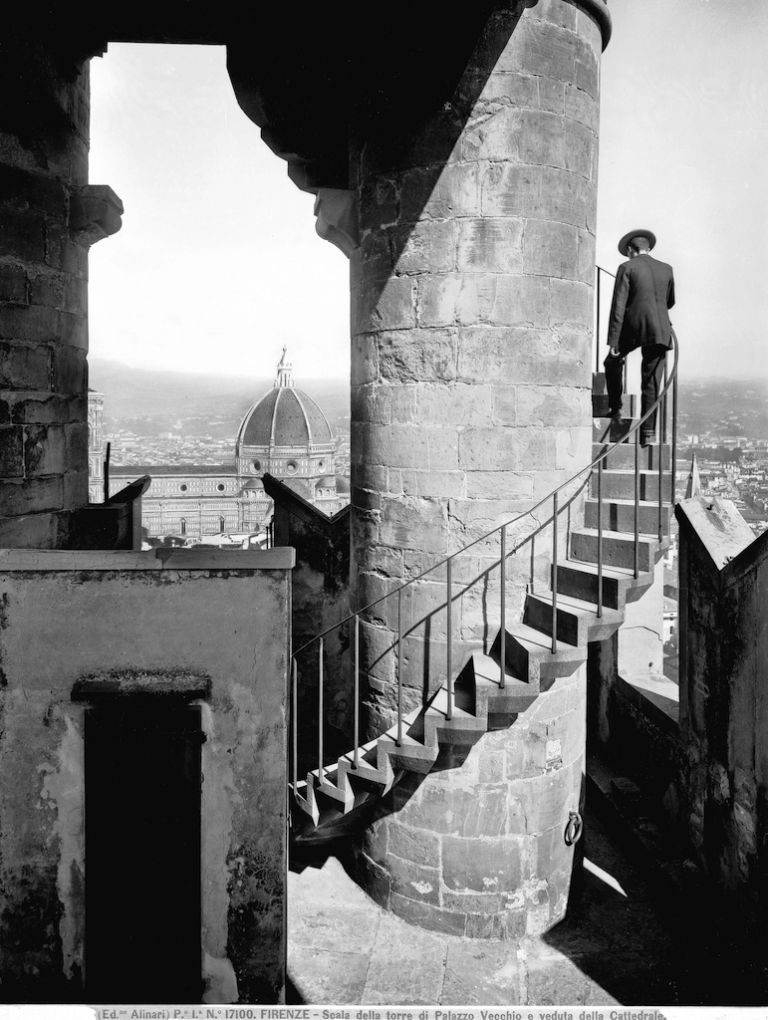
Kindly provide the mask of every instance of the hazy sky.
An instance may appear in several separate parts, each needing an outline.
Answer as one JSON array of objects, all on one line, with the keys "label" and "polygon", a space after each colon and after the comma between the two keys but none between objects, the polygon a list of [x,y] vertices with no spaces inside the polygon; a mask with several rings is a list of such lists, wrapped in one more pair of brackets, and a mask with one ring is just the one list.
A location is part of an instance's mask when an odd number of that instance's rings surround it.
[{"label": "hazy sky", "polygon": [[[226,73],[223,47],[135,46],[112,44],[104,58],[92,60],[91,182],[110,184],[126,204],[122,231],[92,248],[90,276],[91,354],[137,365],[260,376],[271,375],[282,344],[287,342],[298,377],[346,376],[348,369],[348,268],[344,255],[314,233],[313,196],[300,192],[237,105]],[[612,271],[620,260],[615,243],[628,228],[648,226],[658,234],[657,256],[674,265],[679,300],[672,317],[683,347],[683,375],[768,376],[768,297],[759,245],[768,230],[768,63],[764,57],[768,28],[768,1],[748,0],[610,0],[615,33],[603,57],[597,249],[599,263]]]}]

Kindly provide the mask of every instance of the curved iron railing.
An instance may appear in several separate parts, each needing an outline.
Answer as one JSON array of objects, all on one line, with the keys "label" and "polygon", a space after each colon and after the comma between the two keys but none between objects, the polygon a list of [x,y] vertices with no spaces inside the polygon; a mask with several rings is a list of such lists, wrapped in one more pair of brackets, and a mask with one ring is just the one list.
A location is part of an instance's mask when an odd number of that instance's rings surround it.
[{"label": "curved iron railing", "polygon": [[[634,438],[634,534],[633,571],[635,579],[639,576],[640,432],[642,426],[653,414],[658,413],[658,439],[661,447],[666,444],[668,400],[671,391],[672,409],[670,485],[670,502],[674,503],[676,474],[678,343],[673,330],[672,337],[673,364],[670,372],[666,363],[662,388],[656,401],[613,442],[605,442],[611,430],[610,423],[598,441],[603,448],[595,458],[527,510],[430,566],[398,587],[357,610],[292,651],[292,773],[294,794],[298,787],[298,657],[317,645],[318,709],[317,773],[322,780],[326,766],[324,762],[323,717],[325,642],[329,635],[350,624],[353,628],[353,769],[358,768],[360,743],[360,652],[359,631],[361,617],[389,599],[397,598],[397,634],[387,652],[397,649],[397,745],[401,744],[403,736],[403,648],[406,635],[403,630],[403,593],[419,581],[445,567],[446,598],[439,606],[431,608],[427,616],[446,609],[446,663],[447,721],[452,717],[454,698],[453,686],[452,609],[454,601],[491,571],[500,568],[500,660],[499,685],[505,687],[506,591],[506,561],[531,542],[531,567],[528,591],[533,593],[535,584],[534,571],[536,536],[552,526],[552,595],[551,654],[557,651],[558,539],[559,517],[567,511],[566,543],[571,527],[571,507],[597,473],[597,617],[602,617],[603,566],[603,468],[609,453],[622,443]],[[460,555],[499,535],[500,555],[456,596],[453,589],[453,563]],[[508,529],[531,517],[551,500],[553,513],[510,548],[506,547]],[[658,540],[663,541],[664,457],[662,448],[658,460]],[[615,275],[597,265],[596,304],[596,371],[600,371],[600,274]],[[578,482],[576,489],[562,502],[563,491]],[[407,632],[412,633],[424,620],[418,620]]]}]

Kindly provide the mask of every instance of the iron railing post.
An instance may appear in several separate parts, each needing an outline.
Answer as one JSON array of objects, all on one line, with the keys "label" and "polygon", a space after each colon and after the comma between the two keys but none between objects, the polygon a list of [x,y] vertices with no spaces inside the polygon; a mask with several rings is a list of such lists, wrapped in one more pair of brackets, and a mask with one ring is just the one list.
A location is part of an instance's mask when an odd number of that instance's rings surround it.
[{"label": "iron railing post", "polygon": [[666,392],[668,384],[668,368],[666,358],[664,360],[663,385],[663,389],[664,397],[663,397],[660,434],[661,438],[661,445],[666,444],[668,431],[667,420],[667,411]]},{"label": "iron railing post", "polygon": [[601,270],[599,266],[596,269],[596,318],[595,341],[595,370],[598,374],[600,370],[600,329],[601,307]]},{"label": "iron railing post", "polygon": [[501,690],[505,688],[506,637],[506,526],[502,526],[501,531],[501,567],[500,590],[500,671],[499,686]]},{"label": "iron railing post", "polygon": [[320,637],[319,644],[318,681],[318,778],[321,782],[324,776],[323,765],[324,752],[323,741],[323,707],[324,685],[324,639]]},{"label": "iron railing post", "polygon": [[634,504],[633,508],[634,514],[633,531],[634,529],[633,550],[633,569],[634,577],[638,579],[639,573],[639,465],[640,441],[640,432],[637,428],[634,437]]},{"label": "iron railing post", "polygon": [[557,650],[557,598],[558,576],[558,493],[557,489],[553,495],[553,517],[552,521],[553,541],[552,568],[552,640],[551,649],[553,655]]},{"label": "iron railing post", "polygon": [[604,460],[602,456],[598,463],[597,496],[597,522],[598,526],[597,559],[597,617],[602,619],[603,611],[603,535],[602,512],[602,498],[603,468]]},{"label": "iron railing post", "polygon": [[397,747],[402,744],[403,729],[402,702],[403,680],[403,640],[402,617],[402,593],[403,589],[402,587],[398,589],[397,618],[398,636],[397,686]]},{"label": "iron railing post", "polygon": [[446,681],[447,697],[446,720],[452,719],[453,697],[452,652],[452,559],[448,558],[446,566],[446,610],[447,614],[446,639]]},{"label": "iron railing post", "polygon": [[530,593],[534,595],[535,579],[534,581],[535,573],[535,534],[531,538],[531,547],[530,570]]},{"label": "iron railing post", "polygon": [[[663,455],[664,442],[658,444],[658,535],[659,543],[663,540]],[[657,413],[661,412],[662,423],[666,416],[666,393],[661,398],[661,403]]]},{"label": "iron railing post", "polygon": [[676,498],[676,471],[677,449],[677,430],[678,408],[678,392],[677,387],[678,383],[677,372],[676,370],[672,382],[672,426],[671,471],[671,497],[670,502],[674,505]]},{"label": "iron railing post", "polygon": [[359,627],[360,619],[358,615],[355,615],[354,620],[354,705],[353,709],[354,717],[353,728],[354,726],[353,741],[353,769],[357,770],[359,763]]},{"label": "iron railing post", "polygon": [[292,733],[293,747],[292,752],[294,796],[296,796],[298,791],[298,756],[297,719],[298,703],[297,680],[297,662],[295,658],[292,661]]}]

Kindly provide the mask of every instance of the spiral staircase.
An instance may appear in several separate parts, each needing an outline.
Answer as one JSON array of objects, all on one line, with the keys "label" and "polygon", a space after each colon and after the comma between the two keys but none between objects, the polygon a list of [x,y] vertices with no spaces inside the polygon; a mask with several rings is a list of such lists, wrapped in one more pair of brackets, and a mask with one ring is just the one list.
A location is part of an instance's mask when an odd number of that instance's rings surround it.
[{"label": "spiral staircase", "polygon": [[[623,625],[626,605],[639,599],[654,581],[654,567],[667,545],[674,497],[677,345],[674,341],[675,362],[657,402],[660,442],[641,447],[639,440],[640,419],[635,397],[624,398],[631,417],[606,421],[608,406],[603,373],[593,372],[593,462],[568,481],[583,479],[576,490],[559,506],[558,495],[566,490],[567,482],[547,498],[554,500],[551,516],[509,551],[502,530],[499,566],[548,526],[553,533],[549,587],[535,587],[532,573],[519,622],[507,621],[502,580],[501,624],[487,655],[476,651],[423,707],[400,715],[396,724],[368,743],[353,742],[353,750],[327,765],[321,762],[301,782],[298,778],[297,730],[298,692],[296,660],[293,673],[294,757],[291,823],[294,844],[324,842],[350,832],[405,772],[428,773],[450,745],[470,745],[488,730],[508,726],[560,677],[569,676],[587,660],[588,643],[605,641]],[[565,560],[558,562],[557,525],[568,507]],[[583,494],[583,523],[570,527],[570,508]],[[672,395],[671,442],[667,442],[667,396]],[[451,604],[450,588],[445,605]],[[355,738],[358,731],[356,706]]]}]

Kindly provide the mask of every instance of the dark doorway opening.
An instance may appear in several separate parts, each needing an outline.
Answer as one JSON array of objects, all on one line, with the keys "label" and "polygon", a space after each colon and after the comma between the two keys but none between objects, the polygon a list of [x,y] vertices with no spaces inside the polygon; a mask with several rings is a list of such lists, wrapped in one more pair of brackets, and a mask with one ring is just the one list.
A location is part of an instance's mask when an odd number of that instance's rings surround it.
[{"label": "dark doorway opening", "polygon": [[86,987],[89,1001],[111,1003],[201,1002],[201,883],[200,860],[201,800],[201,719],[199,707],[155,696],[111,698],[108,703],[87,709],[85,733],[86,847],[86,919],[85,952]]}]

